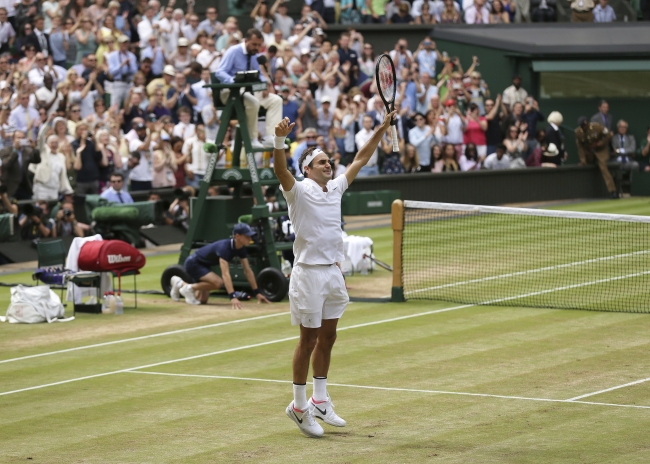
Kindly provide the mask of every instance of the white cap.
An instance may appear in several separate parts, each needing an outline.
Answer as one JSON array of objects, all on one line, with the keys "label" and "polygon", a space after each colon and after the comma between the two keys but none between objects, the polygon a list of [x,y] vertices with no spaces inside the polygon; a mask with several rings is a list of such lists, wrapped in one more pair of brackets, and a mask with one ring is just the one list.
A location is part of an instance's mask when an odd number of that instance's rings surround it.
[{"label": "white cap", "polygon": [[189,46],[189,42],[187,38],[183,37],[182,37],[178,39],[178,43],[177,41],[178,46]]},{"label": "white cap", "polygon": [[328,96],[323,96],[321,99],[321,103],[331,103],[331,98]]},{"label": "white cap", "polygon": [[174,76],[176,75],[176,71],[173,65],[167,65],[164,67],[163,74]]},{"label": "white cap", "polygon": [[311,50],[309,48],[305,47],[300,49],[301,55],[311,54]]},{"label": "white cap", "polygon": [[194,44],[189,48],[194,51],[201,51],[202,49],[201,45],[199,44]]}]

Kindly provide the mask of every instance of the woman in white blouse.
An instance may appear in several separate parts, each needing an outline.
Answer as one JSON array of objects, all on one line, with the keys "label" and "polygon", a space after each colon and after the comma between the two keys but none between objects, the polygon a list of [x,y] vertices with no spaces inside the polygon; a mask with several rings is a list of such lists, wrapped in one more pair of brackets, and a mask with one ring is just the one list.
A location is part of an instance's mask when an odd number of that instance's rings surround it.
[{"label": "woman in white blouse", "polygon": [[55,135],[50,135],[41,153],[41,162],[37,164],[29,164],[29,170],[35,174],[33,188],[33,199],[51,201],[59,199],[59,193],[72,193],[73,191],[68,180],[65,155],[59,152],[59,138]]}]

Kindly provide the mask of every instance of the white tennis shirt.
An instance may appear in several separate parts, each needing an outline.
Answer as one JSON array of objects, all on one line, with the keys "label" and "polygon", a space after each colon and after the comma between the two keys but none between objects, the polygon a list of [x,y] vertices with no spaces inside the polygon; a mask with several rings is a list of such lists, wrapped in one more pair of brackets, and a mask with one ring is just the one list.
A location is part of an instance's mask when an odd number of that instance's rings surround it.
[{"label": "white tennis shirt", "polygon": [[308,178],[300,182],[296,181],[290,191],[285,191],[281,188],[288,205],[288,211],[295,233],[295,241],[293,247],[295,262],[312,265],[325,264],[331,264],[344,261],[344,248],[341,230],[341,205],[342,195],[348,187],[347,177],[343,175],[327,182],[327,193],[315,182]]}]

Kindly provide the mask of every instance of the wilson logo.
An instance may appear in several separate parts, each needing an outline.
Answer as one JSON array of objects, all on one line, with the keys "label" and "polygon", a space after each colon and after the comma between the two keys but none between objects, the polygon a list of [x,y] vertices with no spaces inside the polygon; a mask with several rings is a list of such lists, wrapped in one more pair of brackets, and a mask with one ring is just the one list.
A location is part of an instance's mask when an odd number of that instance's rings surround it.
[{"label": "wilson logo", "polygon": [[118,255],[107,255],[109,265],[110,264],[121,263],[126,262],[130,262],[131,260],[131,256],[124,256],[120,254]]}]

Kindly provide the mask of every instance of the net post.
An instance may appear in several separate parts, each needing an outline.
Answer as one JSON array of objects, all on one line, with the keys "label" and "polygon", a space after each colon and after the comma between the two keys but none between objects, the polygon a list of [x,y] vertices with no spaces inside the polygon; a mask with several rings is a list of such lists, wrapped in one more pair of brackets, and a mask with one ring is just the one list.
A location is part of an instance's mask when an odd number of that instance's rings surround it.
[{"label": "net post", "polygon": [[393,232],[393,278],[391,296],[391,302],[405,302],[402,280],[402,237],[404,226],[404,202],[398,199],[392,203],[391,212],[391,221]]}]

